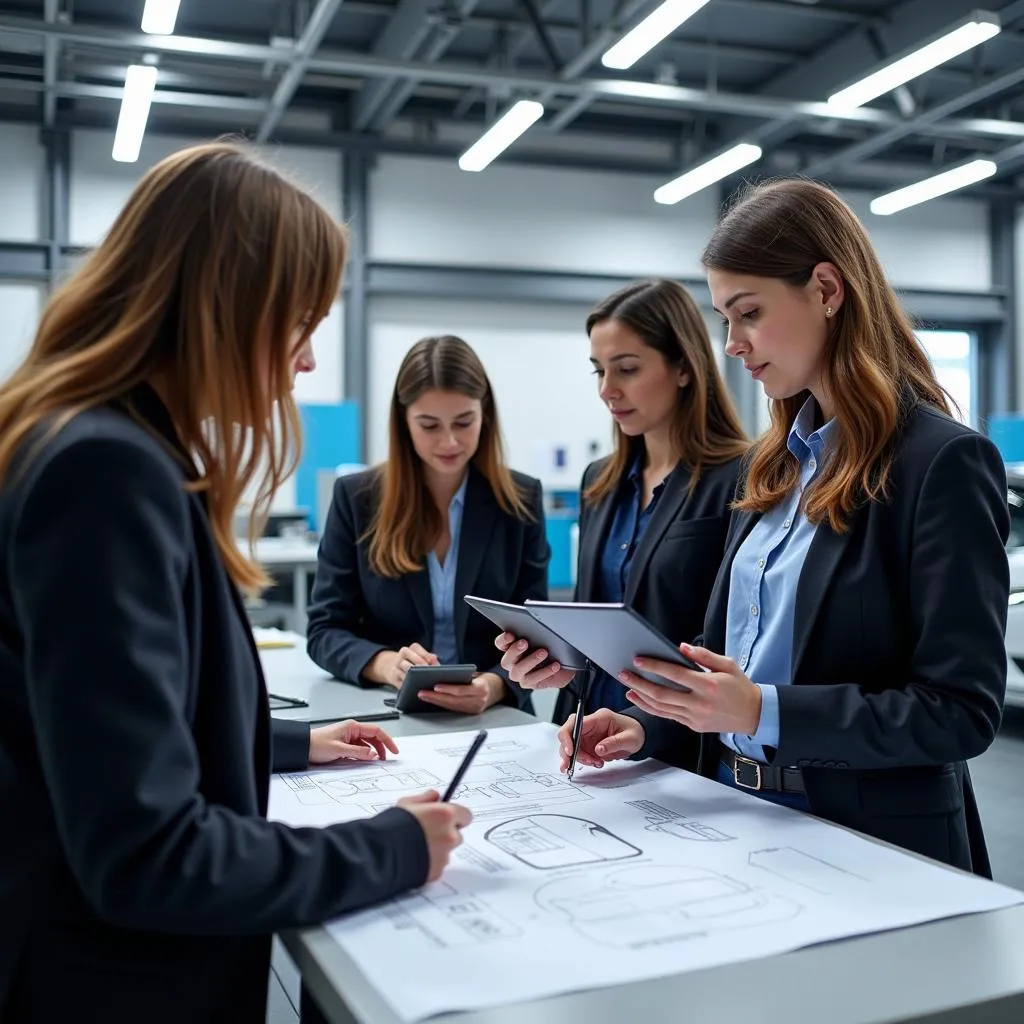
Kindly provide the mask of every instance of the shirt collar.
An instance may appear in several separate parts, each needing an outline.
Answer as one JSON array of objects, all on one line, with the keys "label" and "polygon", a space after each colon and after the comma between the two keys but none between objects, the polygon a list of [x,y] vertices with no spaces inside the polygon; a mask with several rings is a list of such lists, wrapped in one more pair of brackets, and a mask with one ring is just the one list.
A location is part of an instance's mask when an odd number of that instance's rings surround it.
[{"label": "shirt collar", "polygon": [[452,497],[449,507],[449,511],[455,507],[464,508],[466,491],[468,485],[469,473],[467,472],[466,476],[458,489]]},{"label": "shirt collar", "polygon": [[836,427],[835,417],[816,430],[812,429],[818,410],[816,399],[810,395],[801,407],[790,430],[787,443],[788,449],[802,461],[809,453],[819,460],[829,452],[834,442]]}]

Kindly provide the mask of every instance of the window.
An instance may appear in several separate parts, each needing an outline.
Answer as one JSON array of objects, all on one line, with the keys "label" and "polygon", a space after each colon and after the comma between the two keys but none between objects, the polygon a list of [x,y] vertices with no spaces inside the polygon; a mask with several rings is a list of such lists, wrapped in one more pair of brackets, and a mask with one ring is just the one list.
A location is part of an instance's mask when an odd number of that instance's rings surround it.
[{"label": "window", "polygon": [[954,415],[966,424],[975,425],[976,415],[975,386],[975,367],[976,337],[972,332],[952,330],[921,330],[916,333],[931,361],[940,384],[955,402]]}]

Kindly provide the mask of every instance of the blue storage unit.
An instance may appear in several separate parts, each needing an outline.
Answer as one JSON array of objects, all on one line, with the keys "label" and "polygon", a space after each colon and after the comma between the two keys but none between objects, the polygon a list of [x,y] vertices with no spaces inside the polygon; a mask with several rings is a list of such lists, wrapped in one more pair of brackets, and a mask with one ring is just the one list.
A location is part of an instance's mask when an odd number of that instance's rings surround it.
[{"label": "blue storage unit", "polygon": [[550,589],[566,589],[574,586],[575,556],[571,539],[573,526],[578,522],[580,495],[578,490],[545,489],[545,521],[547,538],[551,548],[551,559],[549,564],[548,583]]},{"label": "blue storage unit", "polygon": [[[326,469],[332,470],[340,464],[360,462],[361,448],[361,428],[359,404],[353,400],[335,404],[299,404],[302,423],[303,435],[302,455],[296,474],[296,506],[311,510],[310,517],[315,521],[317,504],[317,472]],[[318,531],[322,524],[311,521],[310,528]]]},{"label": "blue storage unit", "polygon": [[1010,414],[999,414],[990,416],[988,422],[988,434],[999,450],[1006,464],[1024,463],[1024,413],[1012,413]]}]

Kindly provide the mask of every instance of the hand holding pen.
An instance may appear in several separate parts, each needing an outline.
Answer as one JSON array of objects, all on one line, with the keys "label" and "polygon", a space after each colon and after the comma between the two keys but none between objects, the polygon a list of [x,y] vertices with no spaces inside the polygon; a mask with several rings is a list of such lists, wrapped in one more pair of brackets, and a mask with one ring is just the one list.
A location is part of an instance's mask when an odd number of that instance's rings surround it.
[{"label": "hand holding pen", "polygon": [[645,732],[643,727],[636,719],[604,709],[583,718],[578,737],[574,743],[574,734],[576,730],[577,716],[573,716],[563,725],[558,734],[562,772],[567,772],[571,764],[578,763],[589,767],[602,768],[606,762],[630,757],[641,750],[645,741]]}]

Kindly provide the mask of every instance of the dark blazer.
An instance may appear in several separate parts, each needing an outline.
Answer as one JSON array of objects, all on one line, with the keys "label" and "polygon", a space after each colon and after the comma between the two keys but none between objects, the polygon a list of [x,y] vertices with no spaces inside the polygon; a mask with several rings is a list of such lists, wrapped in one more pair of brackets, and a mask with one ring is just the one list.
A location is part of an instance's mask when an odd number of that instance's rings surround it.
[{"label": "dark blazer", "polygon": [[[990,874],[983,834],[965,762],[989,747],[1000,725],[1006,680],[1005,628],[1010,577],[1004,544],[1009,530],[1005,469],[993,443],[926,404],[913,405],[896,444],[887,500],[862,506],[847,533],[838,534],[823,524],[815,533],[799,580],[793,643],[793,684],[779,687],[780,743],[771,763],[801,768],[812,813],[969,871]],[[684,727],[631,710],[648,732],[642,756],[655,756],[714,776],[722,748],[717,735],[704,735],[699,741]],[[724,651],[730,573],[735,553],[759,516],[739,511],[732,518],[725,557],[709,603],[702,643],[713,651]]]},{"label": "dark blazer", "polygon": [[[724,551],[730,512],[742,460],[738,457],[722,464],[705,469],[691,494],[689,472],[682,465],[671,474],[644,533],[629,570],[624,603],[634,608],[670,639],[684,642],[701,631],[707,604]],[[619,501],[630,482],[624,478],[617,489],[593,506],[582,503],[579,524],[579,550],[575,601],[588,602],[597,600],[603,550]],[[553,719],[560,726],[576,709],[576,696],[567,687],[558,693]],[[592,462],[583,475],[581,494],[597,478],[608,459]]]},{"label": "dark blazer", "polygon": [[[375,512],[377,471],[373,469],[338,479],[321,541],[307,629],[308,654],[317,664],[340,680],[367,686],[361,672],[379,651],[399,649],[416,641],[430,651],[433,643],[433,606],[427,567],[393,580],[376,574],[368,564],[368,541],[363,540]],[[547,570],[550,554],[545,532],[541,482],[516,472],[512,474],[533,518],[528,522],[502,510],[484,476],[471,467],[465,497],[457,563],[454,610],[456,643],[460,660],[501,676],[506,682],[506,703],[532,712],[529,694],[511,681],[500,665],[500,655],[494,645],[495,626],[462,600],[466,593],[517,604],[529,599],[547,599]]]},{"label": "dark blazer", "polygon": [[[216,550],[201,497],[186,492],[183,462],[172,454],[174,430],[155,393],[141,388],[134,406],[166,442],[113,407],[79,414],[0,488],[0,816],[5,825],[0,851],[0,1019],[55,1024],[80,1017],[113,1022],[263,1024],[272,932],[312,924],[423,883],[429,862],[422,830],[410,814],[395,808],[369,821],[317,829],[295,829],[265,820],[272,760],[271,722],[260,664],[242,604]],[[275,767],[302,767],[308,751],[308,732],[285,726],[275,729]]]}]

